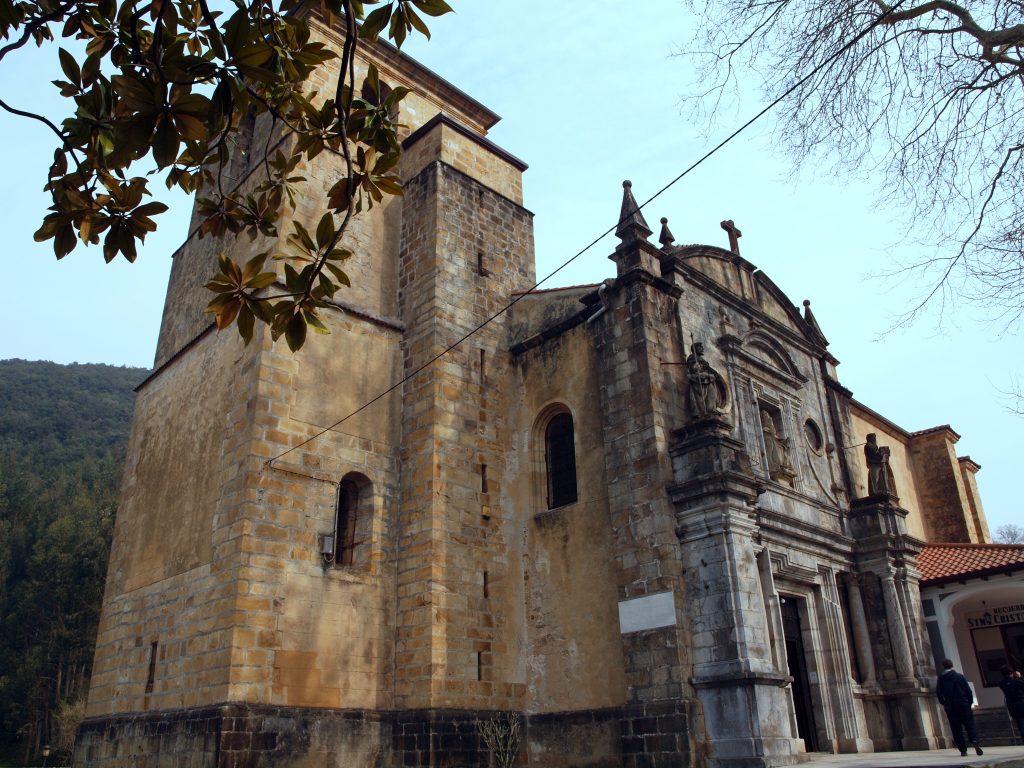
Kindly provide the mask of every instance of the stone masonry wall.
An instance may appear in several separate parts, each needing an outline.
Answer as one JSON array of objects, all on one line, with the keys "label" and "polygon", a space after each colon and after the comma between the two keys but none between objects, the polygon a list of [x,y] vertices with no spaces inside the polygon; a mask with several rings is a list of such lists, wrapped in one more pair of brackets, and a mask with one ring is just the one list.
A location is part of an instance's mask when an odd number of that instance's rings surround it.
[{"label": "stone masonry wall", "polygon": [[[430,706],[514,709],[524,689],[518,668],[517,617],[512,607],[522,603],[512,579],[517,556],[507,513],[501,502],[507,408],[497,384],[505,378],[504,360],[495,353],[504,335],[501,326],[495,323],[406,382],[403,399],[402,486],[398,574],[397,705],[413,708]],[[533,285],[531,216],[512,201],[441,162],[434,162],[406,181],[400,275],[402,319],[408,329],[404,344],[405,374],[411,374],[501,308],[512,291]]]},{"label": "stone masonry wall", "polygon": [[[668,455],[669,433],[682,423],[678,369],[663,364],[683,360],[678,340],[664,330],[676,327],[674,298],[653,285],[647,274],[638,269],[619,275],[612,309],[595,323],[601,364],[601,406],[604,417],[605,458],[615,566],[620,600],[671,590],[675,596],[678,615],[682,616],[683,576],[674,513],[665,490],[673,478]],[[675,631],[642,632],[623,635],[627,689],[632,703],[681,698],[685,682],[681,672],[686,668],[682,622]]]},{"label": "stone masonry wall", "polygon": [[[613,568],[612,532],[606,493],[604,434],[600,398],[599,364],[590,325],[584,323],[513,358],[516,375],[509,398],[515,433],[516,462],[510,467],[507,494],[526,541],[523,575],[526,614],[524,661],[527,672],[528,708],[532,713],[603,709],[626,703],[622,642],[618,630],[618,581]],[[552,407],[567,408],[573,417],[578,495],[575,502],[548,510],[544,428]],[[513,308],[512,324],[524,323],[521,310],[522,303]],[[575,312],[586,309],[577,299]]]},{"label": "stone masonry wall", "polygon": [[[390,707],[392,676],[394,505],[399,473],[395,461],[397,396],[382,399],[360,416],[319,433],[378,394],[397,376],[397,332],[355,317],[329,310],[325,316],[331,332],[294,355],[279,345],[265,347],[254,377],[260,384],[251,452],[255,463],[241,515],[245,522],[239,578],[248,588],[247,616],[234,638],[230,700],[266,703],[290,707],[375,708]],[[369,517],[352,567],[324,566],[318,536],[335,532],[338,482],[350,472],[357,472],[369,482],[358,513]]]},{"label": "stone masonry wall", "polygon": [[[212,317],[204,310],[211,297],[203,286],[216,271],[217,254],[225,252],[241,263],[259,252],[284,250],[285,243],[262,237],[250,242],[249,237],[199,238],[192,234],[201,222],[194,213],[186,240],[174,255],[155,363],[160,366],[212,323]],[[354,252],[345,269],[359,275],[351,287],[340,291],[337,299],[379,316],[393,317],[396,311],[395,294],[398,244],[401,216],[401,198],[391,198],[354,218],[344,245]],[[458,104],[446,103],[431,91],[449,92],[455,89],[438,85],[437,78],[410,59],[378,50],[378,46],[363,43],[356,67],[357,83],[365,77],[368,61],[374,61],[386,83],[411,87],[413,91],[403,100],[399,120],[406,133],[416,130],[442,111],[477,127],[484,108],[462,93]],[[323,152],[311,163],[301,162],[295,173],[307,177],[294,212],[285,211],[277,227],[282,239],[293,231],[291,219],[299,220],[312,232],[323,213],[327,190],[344,174],[341,159]],[[225,174],[230,186],[237,182],[247,189],[263,180],[262,170],[248,158],[269,145],[274,148],[279,138],[269,137],[270,121],[263,119],[257,121],[249,155],[236,154]],[[472,142],[444,140],[450,160],[469,173],[481,165],[483,156],[467,149]],[[317,69],[308,81],[308,90],[325,94],[334,93],[337,80],[337,59]],[[498,163],[487,164],[495,185],[521,203],[521,185]],[[323,41],[340,51],[342,41],[336,32],[311,19],[312,39]]]},{"label": "stone masonry wall", "polygon": [[236,580],[241,523],[231,510],[239,497],[251,406],[245,387],[239,384],[252,362],[251,350],[243,350],[236,336],[206,336],[189,355],[142,386],[138,396],[99,629],[88,708],[88,715],[202,705],[222,700],[227,693],[232,628],[240,621],[234,610],[247,585]]},{"label": "stone masonry wall", "polygon": [[911,450],[916,485],[919,490],[924,519],[926,540],[940,542],[978,542],[977,535],[954,446],[958,437],[950,429],[940,428],[914,434],[911,441]]}]

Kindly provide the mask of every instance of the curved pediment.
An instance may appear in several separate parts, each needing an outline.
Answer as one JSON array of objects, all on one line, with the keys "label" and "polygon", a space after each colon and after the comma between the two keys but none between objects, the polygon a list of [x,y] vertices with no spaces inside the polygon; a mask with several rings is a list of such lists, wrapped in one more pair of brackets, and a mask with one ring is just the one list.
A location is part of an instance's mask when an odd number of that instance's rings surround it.
[{"label": "curved pediment", "polygon": [[749,293],[751,285],[750,278],[754,266],[727,250],[709,245],[686,245],[675,248],[673,254],[680,264],[701,274],[731,293],[738,296],[743,296]]},{"label": "curved pediment", "polygon": [[715,246],[703,245],[687,245],[674,248],[671,252],[684,272],[690,273],[698,284],[708,280],[763,316],[792,330],[806,340],[823,351],[829,344],[809,311],[809,302],[804,302],[805,310],[803,315],[783,291],[761,270],[739,255]]},{"label": "curved pediment", "polygon": [[737,341],[736,350],[738,354],[761,370],[797,388],[809,379],[803,374],[786,348],[773,337],[764,331],[756,328]]}]

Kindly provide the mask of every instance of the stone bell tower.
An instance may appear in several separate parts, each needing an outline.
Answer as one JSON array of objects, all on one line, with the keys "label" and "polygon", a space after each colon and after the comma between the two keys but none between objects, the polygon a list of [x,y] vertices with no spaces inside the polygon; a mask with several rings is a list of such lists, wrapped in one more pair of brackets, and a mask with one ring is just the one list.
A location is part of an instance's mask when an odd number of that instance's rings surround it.
[{"label": "stone bell tower", "polygon": [[[504,375],[493,355],[498,329],[485,329],[435,366],[422,367],[493,314],[512,292],[533,285],[532,215],[522,207],[522,163],[485,138],[499,116],[382,41],[361,49],[360,71],[373,61],[386,82],[411,88],[400,119],[407,126],[401,172],[406,192],[355,218],[343,244],[355,254],[344,266],[353,283],[323,315],[331,335],[314,338],[294,355],[260,329],[247,347],[233,331],[217,332],[211,325],[204,286],[222,249],[240,261],[276,243],[188,238],[175,255],[153,374],[140,385],[115,531],[87,714],[76,745],[76,765],[285,765],[299,759],[327,765],[432,764],[444,748],[478,750],[478,743],[440,743],[429,734],[458,732],[446,712],[463,709],[514,709],[522,688],[514,683],[514,645],[495,637],[495,629],[513,620],[496,607],[512,588],[503,554],[509,525],[497,496],[503,461],[494,446],[504,437],[500,403],[486,392],[485,380]],[[309,179],[290,218],[315,228],[326,192],[343,171],[325,152],[301,171]],[[342,42],[335,31],[314,20],[314,34],[334,46]],[[241,160],[228,171],[244,184],[255,170]],[[313,88],[331,92],[333,73],[323,70]],[[255,125],[254,146],[268,127]],[[455,553],[453,536],[469,542]]]}]

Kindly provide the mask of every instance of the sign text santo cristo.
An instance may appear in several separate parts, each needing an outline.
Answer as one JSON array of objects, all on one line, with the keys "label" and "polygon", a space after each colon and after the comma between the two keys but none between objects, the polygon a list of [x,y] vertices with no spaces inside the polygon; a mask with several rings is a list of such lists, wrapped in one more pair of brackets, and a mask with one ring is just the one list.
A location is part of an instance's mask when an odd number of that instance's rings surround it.
[{"label": "sign text santo cristo", "polygon": [[982,614],[975,614],[967,618],[968,627],[972,629],[976,628],[996,626],[1009,624],[1024,623],[1024,604],[1015,604],[993,608]]}]

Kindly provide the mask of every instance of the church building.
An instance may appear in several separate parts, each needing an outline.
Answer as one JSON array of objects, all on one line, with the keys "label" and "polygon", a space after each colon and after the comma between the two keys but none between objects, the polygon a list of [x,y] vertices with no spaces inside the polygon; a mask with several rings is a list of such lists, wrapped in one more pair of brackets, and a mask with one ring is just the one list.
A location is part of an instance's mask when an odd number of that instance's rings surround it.
[{"label": "church building", "polygon": [[[807,301],[799,308],[740,251],[740,231],[723,221],[725,247],[676,243],[664,218],[657,234],[639,210],[629,182],[608,192],[609,224],[619,212],[613,277],[599,284],[535,291],[532,217],[521,195],[525,164],[486,138],[498,115],[384,42],[361,50],[389,83],[414,89],[403,103],[403,194],[354,218],[346,240],[352,284],[323,315],[330,330],[294,354],[259,328],[251,345],[213,328],[205,289],[221,249],[241,260],[274,244],[189,237],[175,254],[153,371],[138,390],[85,722],[76,743],[76,766],[334,767],[488,765],[482,722],[506,726],[518,715],[520,766],[783,766],[809,753],[943,748],[945,724],[933,695],[933,635],[922,612],[919,556],[927,542],[989,543],[972,460],[957,457],[949,426],[910,433],[852,398]],[[312,230],[341,164],[323,153],[303,171],[308,188],[290,215]],[[337,46],[341,38],[321,24],[315,34]],[[244,184],[249,169],[240,162],[228,171]],[[319,91],[334,92],[326,70]]]}]

